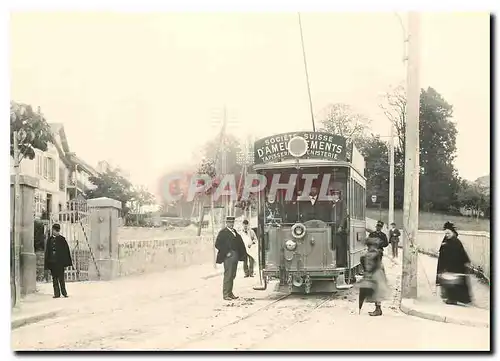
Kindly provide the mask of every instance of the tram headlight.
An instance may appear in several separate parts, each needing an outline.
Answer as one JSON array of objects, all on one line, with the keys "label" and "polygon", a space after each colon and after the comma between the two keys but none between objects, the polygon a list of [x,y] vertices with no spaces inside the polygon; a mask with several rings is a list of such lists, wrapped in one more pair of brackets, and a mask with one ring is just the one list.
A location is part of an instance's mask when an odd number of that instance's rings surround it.
[{"label": "tram headlight", "polygon": [[306,232],[306,228],[303,224],[299,223],[297,223],[291,227],[291,232],[294,238],[300,239],[304,237]]},{"label": "tram headlight", "polygon": [[288,240],[285,242],[285,246],[286,250],[290,251],[294,251],[296,249],[297,245],[298,244],[294,241],[292,240]]}]

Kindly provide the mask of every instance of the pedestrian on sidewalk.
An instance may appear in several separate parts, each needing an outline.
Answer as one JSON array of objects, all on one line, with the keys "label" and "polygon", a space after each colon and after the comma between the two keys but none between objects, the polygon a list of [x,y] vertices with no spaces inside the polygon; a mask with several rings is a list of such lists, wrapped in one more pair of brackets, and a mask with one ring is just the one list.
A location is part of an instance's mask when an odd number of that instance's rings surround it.
[{"label": "pedestrian on sidewalk", "polygon": [[469,304],[471,301],[469,281],[467,271],[470,264],[470,260],[461,242],[458,238],[458,233],[452,222],[446,222],[444,225],[445,235],[439,250],[439,254],[437,268],[436,285],[441,287],[441,296],[447,304],[451,304],[456,305],[458,301],[459,303]]},{"label": "pedestrian on sidewalk", "polygon": [[243,264],[244,268],[245,278],[250,277],[255,277],[254,270],[254,266],[258,257],[258,250],[257,237],[255,233],[249,226],[249,221],[245,219],[243,222],[243,229],[241,235],[245,244],[246,248],[247,256],[245,259]]},{"label": "pedestrian on sidewalk", "polygon": [[238,234],[234,228],[235,217],[231,216],[226,216],[226,227],[219,232],[215,243],[215,247],[218,251],[216,259],[217,264],[224,263],[223,294],[223,300],[231,300],[239,298],[233,294],[233,285],[237,270],[238,262],[240,261],[244,261],[247,256],[245,245],[240,234]]},{"label": "pedestrian on sidewalk", "polygon": [[46,244],[44,266],[45,270],[50,270],[53,282],[54,298],[60,298],[62,292],[63,297],[68,297],[68,296],[65,284],[64,273],[64,268],[72,266],[72,261],[69,247],[65,237],[60,234],[60,230],[61,228],[59,224],[54,224],[52,227],[52,234],[49,238]]},{"label": "pedestrian on sidewalk", "polygon": [[382,263],[382,255],[380,251],[382,242],[379,238],[373,237],[369,237],[365,242],[368,250],[362,255],[360,260],[363,270],[363,278],[360,284],[360,289],[370,289],[369,296],[365,301],[369,303],[375,303],[375,310],[369,313],[370,316],[382,316],[381,304],[382,300],[388,295],[388,289],[387,280]]},{"label": "pedestrian on sidewalk", "polygon": [[400,233],[399,229],[396,228],[396,224],[393,222],[389,231],[389,240],[391,244],[392,248],[392,254],[393,258],[397,258],[398,256],[399,238],[401,234]]},{"label": "pedestrian on sidewalk", "polygon": [[[378,248],[380,252],[382,257],[384,253],[384,250],[389,244],[387,236],[382,230],[384,225],[383,221],[379,220],[376,224],[376,229],[377,230],[373,231],[367,228],[369,232],[369,238],[377,238],[381,241],[377,243],[379,248]],[[382,263],[382,267],[384,270],[384,267]]]}]

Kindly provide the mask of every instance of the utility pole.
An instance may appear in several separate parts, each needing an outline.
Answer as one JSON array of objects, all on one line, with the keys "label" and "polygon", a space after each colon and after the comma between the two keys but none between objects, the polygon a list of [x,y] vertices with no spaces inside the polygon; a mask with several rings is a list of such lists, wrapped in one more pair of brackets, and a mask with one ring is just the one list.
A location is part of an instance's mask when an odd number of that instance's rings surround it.
[{"label": "utility pole", "polygon": [[402,292],[401,297],[415,299],[417,296],[417,272],[418,250],[416,242],[416,238],[418,233],[419,191],[419,175],[420,171],[419,160],[419,113],[420,95],[419,72],[419,24],[419,14],[416,12],[410,12],[408,18],[408,42],[407,95],[405,141],[405,178],[404,187],[405,195],[404,199],[403,250],[403,264],[402,283],[401,288]]},{"label": "utility pole", "polygon": [[[227,122],[226,112],[226,108],[224,105],[223,118],[223,122],[220,134],[218,148],[215,156],[214,165],[216,172],[224,176],[226,171],[226,166],[225,141],[225,137]],[[211,204],[210,208],[213,214],[214,209],[213,204],[214,200],[213,198],[213,194],[209,195],[201,195],[200,197],[201,209],[199,217],[199,224],[197,234],[199,236],[201,235],[202,225],[204,218],[204,211],[205,199],[208,197]],[[221,164],[220,170],[218,168],[218,164],[220,158]],[[228,209],[227,204],[224,204],[226,210]],[[225,219],[224,217],[223,221],[224,223]],[[214,217],[211,218],[214,219]],[[215,243],[215,237],[214,240]]]},{"label": "utility pole", "polygon": [[[395,127],[393,122],[391,121],[390,139],[389,146],[389,160],[390,172],[389,195],[389,224],[394,223],[394,180],[395,178],[394,169],[395,155],[394,157],[395,147],[394,141],[395,133]],[[406,30],[401,17],[397,12],[394,13],[399,21],[403,35],[403,41],[404,45],[403,52],[403,56],[402,60],[404,64],[408,59],[406,51],[406,48],[408,41]]]},{"label": "utility pole", "polygon": [[394,141],[394,125],[391,121],[391,130],[389,156],[389,164],[390,168],[389,185],[389,225],[394,222],[394,180],[395,182],[394,165],[395,158],[394,149],[395,146]]},{"label": "utility pole", "polygon": [[[221,171],[220,176],[222,177],[221,181],[227,173],[227,157],[226,140],[227,114],[226,107],[224,107],[223,118],[223,124],[222,128],[218,155],[220,152],[221,167]],[[222,205],[223,203],[223,219],[222,221],[224,225],[226,217],[231,215],[230,212],[230,200],[226,196],[222,196],[223,200]]]},{"label": "utility pole", "polygon": [[11,259],[14,275],[15,295],[14,306],[20,301],[20,240],[19,236],[21,231],[20,226],[20,208],[21,204],[20,189],[20,160],[21,160],[18,141],[20,136],[20,132],[15,131],[13,136],[14,166],[15,177],[14,184],[14,201],[13,222],[12,226],[13,230],[11,245],[13,252],[13,259]]}]

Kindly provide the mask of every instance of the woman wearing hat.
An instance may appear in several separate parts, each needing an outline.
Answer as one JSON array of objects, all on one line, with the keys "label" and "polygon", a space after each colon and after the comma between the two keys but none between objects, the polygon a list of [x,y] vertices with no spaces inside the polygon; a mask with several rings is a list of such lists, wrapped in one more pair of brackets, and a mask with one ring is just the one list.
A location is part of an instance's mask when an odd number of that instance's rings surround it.
[{"label": "woman wearing hat", "polygon": [[466,275],[470,260],[461,242],[458,238],[458,233],[452,222],[446,222],[444,225],[445,235],[439,250],[439,254],[437,268],[436,285],[441,287],[441,296],[447,304],[456,304],[459,302],[467,304],[471,302],[470,290],[469,289],[468,279]]}]

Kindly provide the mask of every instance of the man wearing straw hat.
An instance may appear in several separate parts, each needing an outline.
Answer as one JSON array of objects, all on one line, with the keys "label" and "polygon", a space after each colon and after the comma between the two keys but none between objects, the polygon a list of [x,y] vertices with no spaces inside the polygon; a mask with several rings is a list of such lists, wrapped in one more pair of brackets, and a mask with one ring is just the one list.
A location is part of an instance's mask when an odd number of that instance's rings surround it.
[{"label": "man wearing straw hat", "polygon": [[243,227],[241,236],[244,240],[248,256],[244,261],[244,266],[245,278],[250,277],[254,277],[254,266],[258,258],[258,246],[257,237],[253,229],[249,227],[249,222],[246,218],[243,222]]},{"label": "man wearing straw hat", "polygon": [[234,228],[235,216],[226,216],[226,227],[219,232],[215,243],[215,247],[218,251],[216,262],[218,264],[224,264],[223,293],[223,299],[229,301],[239,298],[233,294],[233,285],[237,270],[238,262],[243,261],[248,257],[245,245],[241,236],[236,231]]}]

